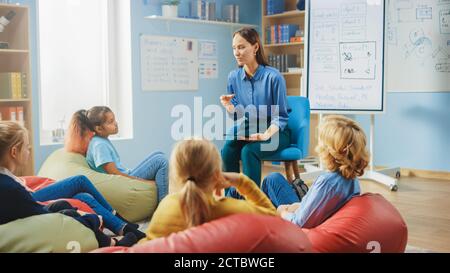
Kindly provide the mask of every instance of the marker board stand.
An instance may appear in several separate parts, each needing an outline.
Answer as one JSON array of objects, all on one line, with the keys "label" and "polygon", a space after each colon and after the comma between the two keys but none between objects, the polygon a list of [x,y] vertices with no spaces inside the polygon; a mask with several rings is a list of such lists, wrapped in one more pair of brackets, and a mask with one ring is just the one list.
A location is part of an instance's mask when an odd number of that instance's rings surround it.
[{"label": "marker board stand", "polygon": [[[365,172],[361,179],[365,179],[374,181],[380,183],[389,187],[391,191],[398,191],[398,178],[400,178],[400,168],[396,167],[392,168],[387,168],[375,171],[373,163],[374,161],[374,127],[375,119],[374,114],[371,114],[370,120],[371,120],[370,128],[369,143],[370,155],[369,170],[365,171]],[[314,180],[325,172],[325,171],[321,161],[319,167],[311,164],[303,164],[306,172],[300,173],[301,179],[309,181]],[[323,114],[319,114],[319,126],[323,116]]]}]

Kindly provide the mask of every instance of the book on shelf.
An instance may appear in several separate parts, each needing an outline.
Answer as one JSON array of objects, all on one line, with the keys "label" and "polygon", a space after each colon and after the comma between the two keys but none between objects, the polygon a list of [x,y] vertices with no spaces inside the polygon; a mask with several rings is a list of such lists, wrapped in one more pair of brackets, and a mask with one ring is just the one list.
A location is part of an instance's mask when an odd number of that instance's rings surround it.
[{"label": "book on shelf", "polygon": [[280,55],[269,55],[269,65],[277,69],[282,73],[288,72],[288,68],[291,67],[297,67],[297,63],[298,55],[294,54],[284,54]]},{"label": "book on shelf", "polygon": [[266,41],[265,39],[266,44],[272,44],[289,43],[292,36],[293,37],[294,37],[299,29],[299,25],[293,24],[282,24],[278,25],[277,24],[266,27],[265,31],[266,33]]},{"label": "book on shelf", "polygon": [[283,0],[267,0],[266,5],[266,15],[272,15],[282,13],[285,11],[285,1]]},{"label": "book on shelf", "polygon": [[18,72],[9,72],[5,73],[0,73],[0,99],[22,99],[28,97],[27,90],[27,74]]},{"label": "book on shelf", "polygon": [[288,73],[302,73],[303,71],[304,70],[300,67],[288,67],[287,70]]},{"label": "book on shelf", "polygon": [[17,122],[23,126],[25,126],[24,110],[24,106],[4,106],[0,107],[0,120],[5,121],[12,121]]}]

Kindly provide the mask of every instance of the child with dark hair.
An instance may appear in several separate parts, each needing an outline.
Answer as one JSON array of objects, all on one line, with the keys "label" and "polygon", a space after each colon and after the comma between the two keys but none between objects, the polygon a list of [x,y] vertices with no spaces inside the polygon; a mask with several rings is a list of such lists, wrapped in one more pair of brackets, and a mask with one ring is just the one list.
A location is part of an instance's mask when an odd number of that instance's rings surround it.
[{"label": "child with dark hair", "polygon": [[151,154],[134,169],[129,169],[122,165],[119,155],[112,143],[108,138],[110,136],[118,133],[118,126],[114,114],[111,109],[105,106],[96,106],[87,111],[87,117],[96,135],[90,141],[87,152],[87,162],[92,169],[99,172],[118,175],[153,183],[153,179],[156,183],[158,194],[158,202],[164,198],[168,193],[168,161],[165,155],[161,152],[155,152]]}]

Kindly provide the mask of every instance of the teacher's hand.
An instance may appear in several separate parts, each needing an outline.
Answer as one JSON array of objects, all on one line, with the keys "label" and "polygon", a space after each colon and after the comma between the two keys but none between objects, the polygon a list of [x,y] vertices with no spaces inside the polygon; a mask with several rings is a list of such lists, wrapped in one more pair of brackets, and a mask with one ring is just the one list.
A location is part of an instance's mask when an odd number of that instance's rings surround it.
[{"label": "teacher's hand", "polygon": [[253,134],[251,135],[247,138],[242,138],[239,140],[254,141],[266,141],[270,139],[272,137],[268,134],[266,133],[260,134],[262,133],[256,133],[258,134]]},{"label": "teacher's hand", "polygon": [[229,112],[233,110],[232,108],[234,108],[233,104],[231,102],[232,98],[236,95],[224,95],[220,96],[220,101],[221,103]]}]

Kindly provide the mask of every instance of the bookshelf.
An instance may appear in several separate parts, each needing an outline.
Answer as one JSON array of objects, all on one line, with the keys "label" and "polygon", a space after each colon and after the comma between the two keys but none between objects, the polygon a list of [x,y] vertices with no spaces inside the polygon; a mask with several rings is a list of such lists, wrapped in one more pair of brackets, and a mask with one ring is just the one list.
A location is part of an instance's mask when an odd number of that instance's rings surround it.
[{"label": "bookshelf", "polygon": [[[273,39],[275,37],[267,37],[271,33],[267,33],[267,27],[271,26],[286,25],[298,25],[300,30],[305,30],[305,11],[299,11],[296,7],[297,0],[285,0],[284,12],[275,14],[268,15],[267,4],[268,0],[262,0],[262,26],[261,30],[262,34],[262,40],[265,52],[271,63],[278,61],[275,56],[288,55],[296,55],[295,66],[293,67],[303,68],[304,50],[304,41],[290,42],[289,39],[283,42]],[[278,64],[285,68],[280,70],[285,78],[287,86],[287,94],[290,96],[300,96],[301,90],[302,72],[295,71],[295,72],[286,71],[286,65],[281,65],[280,60]],[[272,60],[270,60],[270,56],[272,56]],[[279,66],[273,65],[278,68]],[[270,43],[266,43],[269,41],[270,39]],[[292,64],[293,59],[290,63]]]},{"label": "bookshelf", "polygon": [[187,18],[173,17],[165,17],[156,15],[152,15],[150,16],[146,16],[145,19],[150,20],[160,20],[168,22],[177,22],[186,23],[201,24],[218,25],[232,27],[234,28],[249,27],[257,28],[259,26],[248,24],[238,23],[226,22],[222,21],[204,20]]},{"label": "bookshelf", "polygon": [[2,120],[14,120],[20,122],[28,129],[31,148],[30,163],[25,170],[21,170],[21,175],[34,175],[34,153],[32,119],[31,77],[30,62],[29,33],[29,7],[21,5],[0,4],[0,16],[4,16],[11,11],[15,11],[15,15],[10,22],[0,34],[0,42],[8,44],[8,47],[0,49],[0,110]]},{"label": "bookshelf", "polygon": [[[285,79],[287,87],[287,96],[300,96],[304,90],[301,90],[304,73],[305,53],[305,40],[294,42],[275,43],[271,41],[271,43],[266,43],[268,37],[267,28],[268,26],[288,24],[292,24],[299,25],[299,29],[303,31],[305,39],[306,31],[306,12],[298,10],[296,6],[298,0],[285,0],[284,12],[275,14],[267,15],[267,4],[268,0],[261,0],[262,8],[262,25],[261,30],[264,49],[267,56],[272,55],[293,54],[298,55],[296,62],[296,67],[299,67],[303,70],[294,72],[284,71],[281,73]],[[314,149],[317,144],[318,135],[317,137],[318,115],[316,114],[311,114],[310,127],[310,135],[309,156],[316,156]]]}]

